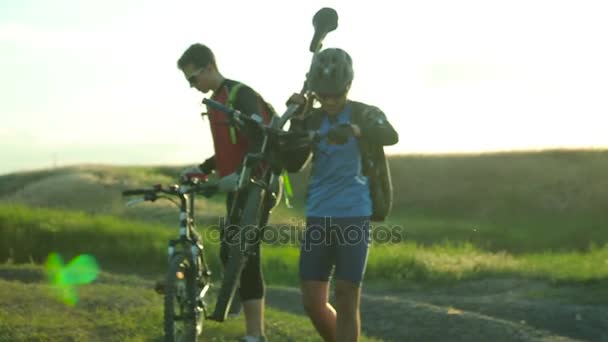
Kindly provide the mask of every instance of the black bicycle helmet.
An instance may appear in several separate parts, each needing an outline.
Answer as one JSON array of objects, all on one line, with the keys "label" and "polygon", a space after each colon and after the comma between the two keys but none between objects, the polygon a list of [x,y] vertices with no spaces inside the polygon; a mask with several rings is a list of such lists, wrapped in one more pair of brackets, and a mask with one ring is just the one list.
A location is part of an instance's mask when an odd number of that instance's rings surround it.
[{"label": "black bicycle helmet", "polygon": [[342,95],[346,92],[347,88],[353,79],[354,75],[352,60],[347,52],[338,48],[328,48],[318,53],[314,58],[307,76],[308,85],[310,90],[321,95]]}]

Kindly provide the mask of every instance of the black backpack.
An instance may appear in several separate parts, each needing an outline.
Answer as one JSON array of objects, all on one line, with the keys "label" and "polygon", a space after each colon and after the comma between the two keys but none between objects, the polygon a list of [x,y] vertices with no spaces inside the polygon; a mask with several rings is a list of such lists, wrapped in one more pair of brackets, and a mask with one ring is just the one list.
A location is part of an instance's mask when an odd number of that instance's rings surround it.
[{"label": "black backpack", "polygon": [[[384,150],[382,145],[372,144],[362,139],[358,139],[362,162],[362,172],[368,179],[370,194],[372,205],[372,213],[370,220],[376,222],[383,222],[390,213],[393,201],[393,190],[389,163],[385,155]],[[371,110],[375,108],[358,102],[353,102],[352,123],[362,126],[363,121],[367,116],[366,111]]]}]

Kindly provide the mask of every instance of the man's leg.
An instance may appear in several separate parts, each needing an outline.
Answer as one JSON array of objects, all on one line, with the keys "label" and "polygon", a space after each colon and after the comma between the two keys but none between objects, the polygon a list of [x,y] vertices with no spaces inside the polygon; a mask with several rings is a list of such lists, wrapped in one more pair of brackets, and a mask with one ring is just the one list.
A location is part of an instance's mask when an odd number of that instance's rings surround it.
[{"label": "man's leg", "polygon": [[263,231],[268,222],[270,213],[270,203],[268,200],[269,193],[266,193],[262,204],[263,206],[258,228],[254,242],[254,254],[250,255],[246,265],[241,276],[241,284],[239,290],[239,295],[242,301],[245,315],[246,327],[246,335],[252,337],[264,336],[264,324],[265,304],[264,295],[265,287],[262,273],[261,262],[261,244],[263,235]]},{"label": "man's leg", "polygon": [[246,335],[258,337],[259,336],[264,336],[264,317],[265,307],[264,298],[260,299],[255,299],[251,300],[243,301],[243,305],[245,317],[246,327]]},{"label": "man's leg", "polygon": [[[249,286],[253,285],[254,289],[246,290],[239,293],[240,296],[245,296],[245,298],[253,297],[254,299],[243,300],[243,306],[245,314],[247,336],[264,336],[264,323],[265,303],[263,295],[264,293],[264,284],[261,266],[261,242],[264,229],[268,222],[270,213],[269,203],[268,198],[269,194],[267,191],[263,204],[264,206],[260,220],[259,225],[260,230],[256,242],[255,255],[251,256],[246,267],[243,271],[242,278],[242,286],[248,286],[246,282],[251,282]],[[262,296],[259,300],[255,298]]]},{"label": "man's leg", "polygon": [[264,281],[261,268],[261,248],[259,239],[254,245],[253,252],[249,257],[245,267],[242,272],[239,290],[239,294],[244,308],[247,335],[253,337],[260,336],[264,336],[264,313],[265,309],[264,300]]},{"label": "man's leg", "polygon": [[[222,267],[225,267],[228,261],[230,250],[230,244],[236,243],[234,234],[235,232],[231,223],[236,221],[235,215],[231,213],[233,203],[236,194],[233,192],[229,192],[226,197],[226,216],[220,223],[220,247],[219,251],[220,259],[222,263]],[[242,304],[238,292],[234,297],[229,310],[229,316],[237,316],[241,311]]]}]

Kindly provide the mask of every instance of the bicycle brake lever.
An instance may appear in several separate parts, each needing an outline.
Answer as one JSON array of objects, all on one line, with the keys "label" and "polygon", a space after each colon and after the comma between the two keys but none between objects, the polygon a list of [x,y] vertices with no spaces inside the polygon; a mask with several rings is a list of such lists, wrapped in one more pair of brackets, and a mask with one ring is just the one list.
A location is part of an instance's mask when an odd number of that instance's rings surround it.
[{"label": "bicycle brake lever", "polygon": [[144,202],[146,201],[142,198],[137,198],[135,199],[129,200],[126,204],[127,207],[130,207],[142,202]]}]

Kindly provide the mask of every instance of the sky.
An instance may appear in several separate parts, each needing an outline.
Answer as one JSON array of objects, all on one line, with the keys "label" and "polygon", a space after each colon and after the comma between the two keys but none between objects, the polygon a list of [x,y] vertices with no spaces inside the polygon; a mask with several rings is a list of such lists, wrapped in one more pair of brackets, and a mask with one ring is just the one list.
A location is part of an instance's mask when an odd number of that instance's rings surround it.
[{"label": "sky", "polygon": [[312,57],[308,49],[313,32],[312,17],[322,7],[333,7],[339,14],[338,30],[327,34],[323,47],[340,47],[351,53],[356,74],[349,97],[382,108],[401,136],[398,144],[385,148],[388,154],[477,152],[555,148],[608,148],[606,125],[608,114],[608,47],[606,41],[608,6],[602,1],[517,0],[507,1],[345,1],[218,1],[68,0],[46,1],[0,1],[0,173],[85,163],[124,164],[197,164],[214,153],[207,121],[200,118],[202,94],[189,88],[175,62],[188,46],[196,41],[212,47],[223,75],[254,87],[282,114],[287,97],[301,88]]}]

